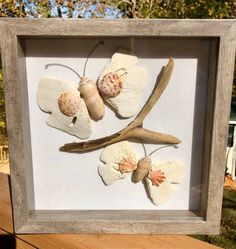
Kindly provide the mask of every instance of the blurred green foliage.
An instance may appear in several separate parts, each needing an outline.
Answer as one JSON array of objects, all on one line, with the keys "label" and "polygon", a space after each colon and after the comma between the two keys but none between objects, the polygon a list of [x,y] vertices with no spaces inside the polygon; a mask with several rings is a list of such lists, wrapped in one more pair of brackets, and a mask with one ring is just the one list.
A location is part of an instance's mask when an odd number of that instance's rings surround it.
[{"label": "blurred green foliage", "polygon": [[[236,18],[236,0],[177,0],[173,1],[169,0],[143,0],[139,1],[133,0],[113,0],[115,1],[107,0],[106,1],[100,0],[91,1],[83,0],[33,0],[0,0],[0,17],[41,17],[53,17],[53,13],[51,10],[56,6],[58,9],[56,16],[61,17],[64,8],[67,12],[66,17],[73,17],[73,11],[79,6],[87,7],[95,4],[99,6],[97,11],[104,13],[104,9],[107,6],[111,6],[118,7],[123,13],[123,17],[132,18],[221,18]],[[90,17],[102,17],[102,15],[96,15]]]},{"label": "blurred green foliage", "polygon": [[6,124],[5,119],[6,121],[5,110],[4,96],[3,85],[3,81],[1,65],[1,60],[0,62],[0,145],[8,144],[7,143],[7,137]]},{"label": "blurred green foliage", "polygon": [[9,0],[0,0],[0,17],[24,17],[25,15],[24,16],[23,2],[20,1],[19,5],[18,2],[19,1]]},{"label": "blurred green foliage", "polygon": [[235,63],[234,76],[233,88],[232,95],[234,97],[236,97],[236,60],[235,58]]},{"label": "blurred green foliage", "polygon": [[[51,6],[51,2],[47,0],[33,0],[35,1],[29,0],[28,1],[22,0],[0,0],[0,17],[33,17],[37,18],[41,17],[46,18],[51,17],[51,12],[50,10]],[[59,5],[66,5],[70,6],[70,3],[74,2],[73,1],[69,1],[55,0],[59,7]]]},{"label": "blurred green foliage", "polygon": [[109,19],[122,18],[123,14],[116,6],[111,0],[103,1],[95,0],[91,1],[83,0],[78,1],[72,0],[34,0],[36,1],[28,0],[0,0],[0,17],[18,17],[41,18],[59,17],[68,18],[111,18]]},{"label": "blurred green foliage", "polygon": [[236,0],[226,0],[228,1],[220,0],[177,0],[173,1],[169,0],[144,0],[140,1],[128,0],[120,0],[122,1],[117,1],[118,7],[124,12],[126,17],[133,18],[221,18],[236,18]]}]

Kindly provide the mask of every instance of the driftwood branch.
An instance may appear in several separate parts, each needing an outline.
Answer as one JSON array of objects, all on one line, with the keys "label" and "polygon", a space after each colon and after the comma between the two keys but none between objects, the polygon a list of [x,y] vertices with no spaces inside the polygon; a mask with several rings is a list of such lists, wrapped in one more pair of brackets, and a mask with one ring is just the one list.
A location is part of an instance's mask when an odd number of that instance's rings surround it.
[{"label": "driftwood branch", "polygon": [[81,153],[99,149],[108,145],[113,144],[120,141],[127,140],[137,140],[144,143],[163,144],[177,144],[181,142],[179,139],[171,135],[148,130],[142,127],[143,121],[148,114],[156,103],[162,94],[166,87],[170,79],[174,64],[173,58],[170,58],[168,64],[164,67],[162,69],[154,89],[150,97],[142,109],[133,121],[125,128],[121,130],[116,133],[109,136],[97,139],[84,142],[76,143],[69,143],[60,148],[60,151],[75,153]]}]

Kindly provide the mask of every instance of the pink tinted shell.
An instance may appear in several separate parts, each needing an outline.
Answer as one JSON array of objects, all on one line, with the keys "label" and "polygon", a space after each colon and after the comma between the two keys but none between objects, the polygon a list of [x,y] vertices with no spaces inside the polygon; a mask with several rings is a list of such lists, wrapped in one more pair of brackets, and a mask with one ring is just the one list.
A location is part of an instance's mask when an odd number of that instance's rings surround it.
[{"label": "pink tinted shell", "polygon": [[65,115],[69,117],[71,117],[75,115],[78,111],[80,107],[80,102],[81,100],[80,93],[75,91],[69,91],[61,94],[58,100],[58,106],[61,112]]},{"label": "pink tinted shell", "polygon": [[130,157],[128,158],[123,158],[119,163],[119,170],[122,174],[125,173],[131,172],[137,168],[137,165],[134,160]]},{"label": "pink tinted shell", "polygon": [[98,83],[98,87],[100,94],[106,97],[115,97],[120,94],[120,93],[122,89],[122,82],[118,74],[110,72],[103,76],[102,80],[99,82]]},{"label": "pink tinted shell", "polygon": [[160,170],[156,170],[154,171],[150,171],[149,173],[149,177],[151,180],[153,185],[158,186],[165,181],[166,178],[164,172],[163,172]]}]

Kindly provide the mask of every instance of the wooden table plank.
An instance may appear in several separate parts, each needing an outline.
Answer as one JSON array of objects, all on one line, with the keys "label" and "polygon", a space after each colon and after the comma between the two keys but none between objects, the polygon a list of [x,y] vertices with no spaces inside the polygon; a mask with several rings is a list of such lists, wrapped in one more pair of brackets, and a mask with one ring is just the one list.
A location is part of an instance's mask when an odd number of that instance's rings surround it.
[{"label": "wooden table plank", "polygon": [[10,235],[1,229],[0,230],[0,248],[7,249],[33,249],[37,247],[32,246],[29,244],[25,242],[20,239],[15,237],[15,236],[10,234]]},{"label": "wooden table plank", "polygon": [[74,249],[78,248],[85,249],[137,249],[154,249],[158,248],[163,249],[214,249],[220,248],[209,244],[192,238],[184,235],[81,235],[63,234],[64,235],[55,234],[53,235],[20,235],[19,237],[28,242],[40,248],[55,249],[62,249],[67,248]]},{"label": "wooden table plank", "polygon": [[5,174],[1,173],[0,174],[0,228],[11,233],[13,232],[12,213],[10,197],[9,184],[9,176]]},{"label": "wooden table plank", "polygon": [[0,173],[2,173],[10,175],[9,160],[8,159],[6,160],[0,161]]},{"label": "wooden table plank", "polygon": [[[157,248],[164,249],[219,249],[220,248],[192,238],[185,235],[89,235],[67,234],[44,234],[42,235],[16,235],[16,239],[21,239],[22,242],[29,243],[37,248],[48,249],[112,249],[155,249]],[[8,176],[0,173],[0,227],[10,233],[13,233],[10,197],[8,181]],[[21,248],[34,248],[32,247],[18,247]]]}]

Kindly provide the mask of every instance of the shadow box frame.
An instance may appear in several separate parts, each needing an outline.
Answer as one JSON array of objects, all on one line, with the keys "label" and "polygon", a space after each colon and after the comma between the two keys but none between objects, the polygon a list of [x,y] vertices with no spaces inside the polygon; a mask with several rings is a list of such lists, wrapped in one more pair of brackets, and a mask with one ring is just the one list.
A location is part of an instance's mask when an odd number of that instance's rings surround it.
[{"label": "shadow box frame", "polygon": [[[109,20],[95,19],[91,20],[35,19],[14,19],[2,18],[0,22],[1,32],[1,48],[5,93],[11,176],[11,187],[14,223],[15,232],[19,234],[26,233],[96,233],[119,234],[219,234],[224,176],[225,156],[232,87],[236,41],[236,20],[126,20]],[[43,38],[92,37],[165,37],[170,39],[174,37],[190,37],[194,39],[213,38],[212,49],[208,78],[203,157],[202,189],[201,200],[202,219],[195,219],[195,212],[187,211],[122,210],[115,210],[53,211],[38,211],[34,209],[34,200],[33,193],[26,195],[27,191],[26,175],[33,175],[30,169],[31,161],[31,155],[30,138],[28,134],[29,124],[28,102],[25,95],[27,91],[26,76],[26,62],[24,48],[24,39],[29,37],[34,39]]]}]

